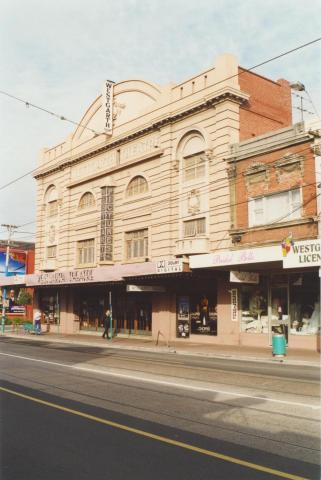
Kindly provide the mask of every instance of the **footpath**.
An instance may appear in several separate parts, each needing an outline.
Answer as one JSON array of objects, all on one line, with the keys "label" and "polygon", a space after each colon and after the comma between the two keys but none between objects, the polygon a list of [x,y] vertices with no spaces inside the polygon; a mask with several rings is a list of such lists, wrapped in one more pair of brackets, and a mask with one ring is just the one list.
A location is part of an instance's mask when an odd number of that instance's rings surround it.
[{"label": "footpath", "polygon": [[252,347],[237,345],[210,345],[177,340],[173,341],[168,344],[161,340],[157,343],[150,338],[137,338],[118,335],[110,340],[103,339],[100,334],[62,334],[50,333],[32,334],[16,333],[12,331],[6,331],[1,337],[13,338],[25,341],[31,341],[48,343],[52,342],[91,347],[150,352],[167,354],[188,355],[204,357],[221,358],[236,360],[251,361],[267,363],[284,363],[294,365],[320,367],[320,352],[315,352],[307,350],[287,348],[286,357],[280,358],[273,357],[272,352],[272,347]]}]

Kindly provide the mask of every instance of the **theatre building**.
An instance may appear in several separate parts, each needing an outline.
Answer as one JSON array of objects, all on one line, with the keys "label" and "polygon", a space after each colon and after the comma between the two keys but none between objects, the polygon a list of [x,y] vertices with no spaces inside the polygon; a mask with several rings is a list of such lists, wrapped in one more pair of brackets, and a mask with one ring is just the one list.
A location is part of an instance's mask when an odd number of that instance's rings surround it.
[{"label": "theatre building", "polygon": [[229,163],[227,159],[230,145],[276,130],[291,127],[291,94],[289,84],[286,80],[273,81],[241,68],[232,54],[217,58],[215,66],[180,83],[161,86],[143,80],[127,80],[116,83],[106,82],[102,94],[90,105],[73,134],[60,144],[43,150],[35,177],[37,184],[36,272],[25,281],[36,289],[36,303],[46,315],[50,315],[51,328],[63,332],[100,332],[104,310],[111,305],[114,325],[119,334],[146,335],[154,339],[219,343],[238,343],[239,333],[231,334],[231,307],[225,270],[191,269],[189,257],[227,251],[234,248],[231,228]]},{"label": "theatre building", "polygon": [[302,123],[247,140],[230,146],[230,155],[226,158],[229,166],[231,213],[231,227],[230,231],[233,247],[226,252],[198,256],[191,259],[190,265],[194,271],[207,271],[226,270],[226,290],[230,292],[233,326],[236,340],[242,345],[265,346],[271,344],[272,333],[284,333],[289,347],[319,350],[320,318],[320,284],[319,271],[321,264],[321,241],[318,235],[318,213],[317,202],[320,191],[316,179],[316,159],[314,153],[314,136],[304,131]]}]

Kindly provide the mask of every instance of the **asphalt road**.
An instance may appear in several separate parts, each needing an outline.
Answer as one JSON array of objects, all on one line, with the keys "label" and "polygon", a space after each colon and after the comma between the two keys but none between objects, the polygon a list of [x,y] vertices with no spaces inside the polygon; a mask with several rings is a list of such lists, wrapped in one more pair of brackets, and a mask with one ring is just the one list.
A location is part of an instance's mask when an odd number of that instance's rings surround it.
[{"label": "asphalt road", "polygon": [[1,339],[1,386],[0,390],[2,423],[1,432],[1,466],[2,480],[25,479],[175,479],[181,476],[185,479],[223,479],[320,478],[320,432],[319,369],[286,365],[271,365],[226,360],[109,350],[55,343],[51,344]]}]

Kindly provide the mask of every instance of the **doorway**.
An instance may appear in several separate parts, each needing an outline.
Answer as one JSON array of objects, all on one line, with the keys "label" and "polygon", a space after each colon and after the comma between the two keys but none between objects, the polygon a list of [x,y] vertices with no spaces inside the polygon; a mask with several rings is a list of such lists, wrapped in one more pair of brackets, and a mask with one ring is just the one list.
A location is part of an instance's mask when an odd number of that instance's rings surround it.
[{"label": "doorway", "polygon": [[289,327],[289,287],[287,274],[274,277],[272,276],[270,280],[269,297],[269,306],[268,310],[269,322],[269,343],[272,344],[272,334],[285,334],[286,343],[288,344]]}]

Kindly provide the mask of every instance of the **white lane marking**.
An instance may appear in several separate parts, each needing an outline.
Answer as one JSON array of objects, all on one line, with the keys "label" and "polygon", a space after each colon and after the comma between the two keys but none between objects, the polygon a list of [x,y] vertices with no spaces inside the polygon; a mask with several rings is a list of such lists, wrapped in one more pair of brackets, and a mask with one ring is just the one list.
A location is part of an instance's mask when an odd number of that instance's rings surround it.
[{"label": "white lane marking", "polygon": [[321,405],[313,405],[270,398],[262,396],[255,396],[233,392],[214,389],[212,388],[194,386],[186,384],[155,379],[130,375],[126,374],[113,372],[106,370],[84,367],[77,365],[71,365],[57,362],[49,361],[22,356],[0,352],[0,355],[6,356],[29,361],[62,367],[85,372],[101,374],[102,375],[112,376],[127,379],[133,381],[139,381],[161,385],[168,386],[190,390],[221,394],[251,399],[255,399],[263,401],[302,407],[317,410],[321,409]]}]

